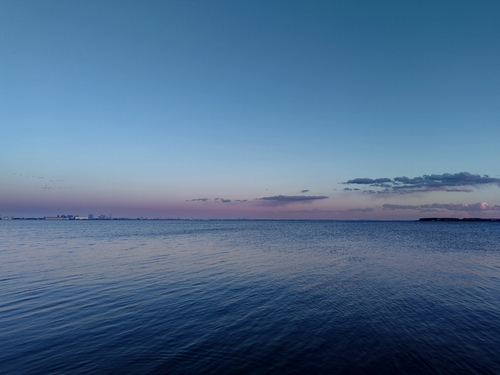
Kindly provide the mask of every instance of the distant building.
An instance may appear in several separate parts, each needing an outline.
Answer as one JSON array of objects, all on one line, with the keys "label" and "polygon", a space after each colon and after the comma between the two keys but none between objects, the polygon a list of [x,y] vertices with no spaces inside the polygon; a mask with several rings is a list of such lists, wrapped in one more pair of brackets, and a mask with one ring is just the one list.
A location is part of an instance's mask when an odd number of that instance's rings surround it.
[{"label": "distant building", "polygon": [[94,219],[94,215],[93,214],[89,214],[88,217],[89,221],[90,220]]}]

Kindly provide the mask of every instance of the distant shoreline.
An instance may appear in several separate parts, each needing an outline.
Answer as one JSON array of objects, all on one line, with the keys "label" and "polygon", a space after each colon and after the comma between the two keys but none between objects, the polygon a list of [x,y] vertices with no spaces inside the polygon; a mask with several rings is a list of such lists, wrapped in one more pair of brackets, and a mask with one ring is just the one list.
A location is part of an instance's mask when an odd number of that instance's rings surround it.
[{"label": "distant shoreline", "polygon": [[463,219],[457,218],[440,218],[434,217],[432,218],[420,218],[419,221],[449,221],[470,222],[477,222],[479,221],[484,222],[482,221],[489,222],[500,222],[500,219],[496,218],[461,218]]},{"label": "distant shoreline", "polygon": [[500,222],[500,218],[446,218],[432,217],[406,220],[362,219],[353,219],[349,220],[343,219],[250,219],[244,218],[230,219],[210,218],[204,219],[188,218],[148,218],[144,217],[134,218],[126,218],[122,217],[114,218],[107,218],[103,219],[93,218],[92,219],[75,217],[70,218],[66,217],[0,217],[0,221],[4,220],[27,221],[98,221],[102,222],[115,221],[315,221],[364,222],[416,222],[414,221],[423,222],[494,222]]}]

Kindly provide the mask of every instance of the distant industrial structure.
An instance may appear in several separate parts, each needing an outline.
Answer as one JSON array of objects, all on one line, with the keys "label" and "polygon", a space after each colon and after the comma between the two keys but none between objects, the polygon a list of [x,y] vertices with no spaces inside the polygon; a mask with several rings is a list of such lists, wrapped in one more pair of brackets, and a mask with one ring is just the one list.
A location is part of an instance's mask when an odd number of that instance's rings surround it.
[{"label": "distant industrial structure", "polygon": [[[0,215],[0,220],[48,220],[52,221],[75,220],[113,220],[112,214],[110,212],[109,216],[103,214],[99,214],[95,219],[94,214],[82,215],[64,215],[66,214],[54,216],[34,217],[17,217],[7,216],[1,217]],[[118,218],[114,220],[130,220],[132,219],[126,218]]]},{"label": "distant industrial structure", "polygon": [[[176,218],[150,218],[142,216],[137,218],[119,217],[114,218],[110,212],[109,216],[103,214],[99,214],[96,219],[93,213],[86,216],[74,215],[59,215],[55,216],[33,217],[19,217],[7,216],[1,217],[0,215],[0,220],[37,220],[60,221],[77,220],[79,221],[84,220],[88,221],[117,220],[137,220],[170,221],[174,220],[178,221],[195,220],[195,221],[214,220],[220,220],[218,219],[182,219],[178,217]],[[245,219],[238,219],[241,220],[247,220]]]}]

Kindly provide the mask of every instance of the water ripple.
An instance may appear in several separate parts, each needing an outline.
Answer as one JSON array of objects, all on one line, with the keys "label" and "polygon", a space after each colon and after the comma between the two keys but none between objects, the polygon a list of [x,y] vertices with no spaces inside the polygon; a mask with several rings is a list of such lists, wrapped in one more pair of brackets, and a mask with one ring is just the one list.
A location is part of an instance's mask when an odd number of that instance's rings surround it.
[{"label": "water ripple", "polygon": [[3,243],[0,253],[0,372],[7,374],[115,374],[254,373],[258,374],[359,373],[500,374],[500,249],[497,245],[500,227],[497,223],[337,222],[220,221],[216,222],[111,222],[0,222],[0,237]]}]

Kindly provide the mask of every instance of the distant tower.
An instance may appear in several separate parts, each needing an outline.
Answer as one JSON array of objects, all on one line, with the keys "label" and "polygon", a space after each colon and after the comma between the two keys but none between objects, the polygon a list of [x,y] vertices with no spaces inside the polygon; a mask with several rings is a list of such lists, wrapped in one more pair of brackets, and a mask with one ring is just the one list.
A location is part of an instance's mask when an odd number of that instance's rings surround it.
[{"label": "distant tower", "polygon": [[112,219],[112,213],[109,214],[109,219]]},{"label": "distant tower", "polygon": [[93,214],[89,214],[88,217],[88,219],[92,220],[93,218],[94,220],[94,215]]}]

